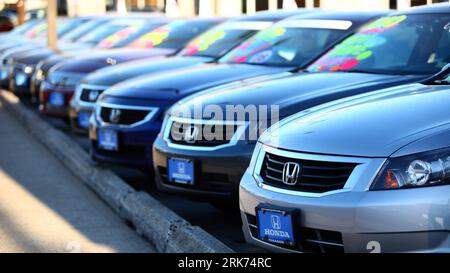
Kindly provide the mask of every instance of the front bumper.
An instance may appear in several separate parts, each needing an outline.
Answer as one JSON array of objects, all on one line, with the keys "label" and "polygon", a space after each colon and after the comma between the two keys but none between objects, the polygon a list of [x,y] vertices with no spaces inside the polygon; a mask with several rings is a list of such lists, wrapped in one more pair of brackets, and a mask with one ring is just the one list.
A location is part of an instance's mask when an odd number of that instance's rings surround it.
[{"label": "front bumper", "polygon": [[[96,161],[127,166],[131,167],[135,167],[151,171],[153,166],[152,155],[152,145],[160,130],[161,122],[157,121],[150,121],[138,126],[125,128],[115,125],[102,125],[96,120],[95,116],[91,116],[89,131],[89,136],[91,143],[91,157]],[[118,151],[110,151],[99,148],[98,137],[98,132],[103,129],[108,129],[116,131],[118,135]]]},{"label": "front bumper", "polygon": [[10,70],[9,66],[5,65],[4,65],[0,67],[0,88],[6,89],[9,88],[9,80]]},{"label": "front bumper", "polygon": [[80,119],[81,115],[91,115],[94,110],[94,105],[96,104],[85,104],[81,105],[76,103],[74,104],[72,99],[72,102],[70,103],[68,113],[71,126],[72,130],[77,133],[84,134],[88,134],[89,132],[89,125],[84,124]]},{"label": "front bumper", "polygon": [[8,86],[9,90],[17,94],[22,95],[29,95],[30,93],[30,85],[31,75],[17,69],[12,69],[9,76],[9,84]]},{"label": "front bumper", "polygon": [[[450,252],[450,239],[449,235],[450,225],[450,186],[440,186],[417,189],[382,191],[355,190],[339,192],[318,197],[291,195],[262,188],[257,183],[249,170],[243,176],[240,186],[240,207],[243,224],[243,230],[246,240],[250,243],[272,251],[283,252],[355,252],[359,253],[380,252]],[[288,209],[297,209],[301,212],[298,221],[299,226],[293,227],[300,233],[296,247],[286,247],[264,241],[258,238],[258,230],[255,210],[257,206],[262,204],[275,206]]]},{"label": "front bumper", "polygon": [[[54,86],[44,82],[41,89],[39,93],[39,109],[41,113],[45,115],[64,118],[68,118],[68,109],[69,103],[73,96],[74,92],[74,87],[64,87]],[[52,105],[50,101],[50,93],[61,93],[64,97],[64,101],[62,105]]]},{"label": "front bumper", "polygon": [[[247,144],[243,141],[229,146],[210,151],[205,151],[186,148],[186,149],[171,147],[161,136],[156,139],[153,148],[153,154],[156,182],[159,189],[164,191],[186,195],[191,195],[201,197],[224,198],[224,199],[237,200],[239,187],[239,182],[242,176],[249,164],[254,147],[252,144]],[[194,185],[183,185],[168,181],[168,158],[186,159],[194,162],[194,176],[195,178]]]}]

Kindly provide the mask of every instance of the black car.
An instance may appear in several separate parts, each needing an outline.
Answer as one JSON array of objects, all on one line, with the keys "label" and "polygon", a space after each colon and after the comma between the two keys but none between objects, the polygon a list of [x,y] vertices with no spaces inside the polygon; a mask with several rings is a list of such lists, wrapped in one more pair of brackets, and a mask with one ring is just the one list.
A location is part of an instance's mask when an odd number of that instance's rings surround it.
[{"label": "black car", "polygon": [[[148,77],[144,76],[121,83],[105,91],[97,101],[95,117],[90,119],[90,128],[91,150],[93,158],[99,161],[128,165],[152,170],[152,143],[159,133],[166,110],[180,99],[209,87],[229,82],[242,80],[248,77],[274,74],[279,72],[294,71],[307,65],[311,60],[324,53],[331,47],[355,31],[361,26],[381,13],[316,12],[311,14],[295,16],[279,22],[271,27],[260,32],[220,59],[232,60],[237,55],[251,56],[252,62],[245,64],[209,64],[199,65],[192,68],[176,70]],[[269,50],[275,54],[268,54]],[[120,113],[120,117],[113,115]]]},{"label": "black car", "polygon": [[207,63],[214,63],[232,49],[257,32],[270,26],[277,21],[296,15],[312,12],[312,10],[297,10],[292,11],[260,12],[252,16],[245,16],[229,20],[201,35],[193,40],[180,52],[176,56],[156,59],[144,59],[119,65],[104,68],[90,74],[82,80],[76,91],[74,96],[70,103],[69,116],[71,121],[72,129],[77,132],[83,133],[87,133],[89,116],[98,97],[104,90],[120,82],[142,75],[149,76],[167,71],[179,69]]},{"label": "black car", "polygon": [[[283,76],[273,81],[252,82],[231,88],[224,88],[195,95],[180,102],[173,108],[165,120],[165,125],[154,144],[153,155],[154,165],[159,189],[173,192],[203,196],[217,200],[221,198],[237,200],[239,181],[249,164],[258,136],[269,126],[278,120],[314,106],[341,98],[394,86],[421,81],[439,71],[450,61],[450,34],[447,29],[450,19],[450,5],[420,8],[384,17],[364,27],[356,34],[345,40],[312,64],[302,74]],[[184,119],[176,114],[181,109],[192,111],[200,103],[202,108],[198,112],[212,105],[224,112],[228,106],[240,105],[244,108],[254,106],[259,109],[275,107],[275,111],[268,111],[267,115],[258,116],[254,120],[246,115],[225,117],[221,119],[202,117]],[[213,123],[225,130],[231,125],[232,129],[231,137],[220,140],[215,138],[207,139],[208,134],[193,136],[191,132],[202,132]],[[277,169],[265,174],[271,179],[268,183],[276,183]],[[177,174],[182,171],[188,175],[183,178],[177,178]],[[277,158],[271,158],[273,164],[277,164]],[[308,184],[306,178],[303,183]]]}]

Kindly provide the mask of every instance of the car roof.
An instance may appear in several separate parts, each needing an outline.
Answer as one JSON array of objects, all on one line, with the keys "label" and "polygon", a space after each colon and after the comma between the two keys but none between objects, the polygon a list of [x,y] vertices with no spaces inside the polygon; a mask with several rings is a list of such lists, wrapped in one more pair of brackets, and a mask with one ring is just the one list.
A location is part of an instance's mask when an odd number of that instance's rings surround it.
[{"label": "car roof", "polygon": [[366,22],[377,18],[383,16],[384,16],[389,14],[393,12],[385,11],[370,11],[366,12],[356,11],[320,11],[316,12],[303,15],[296,16],[288,18],[287,20],[296,19],[312,19],[335,20],[346,20],[351,21],[355,23],[366,23]]},{"label": "car roof", "polygon": [[410,9],[402,12],[397,12],[394,14],[433,14],[446,13],[450,13],[450,3],[439,3],[437,4],[430,5],[415,7]]}]

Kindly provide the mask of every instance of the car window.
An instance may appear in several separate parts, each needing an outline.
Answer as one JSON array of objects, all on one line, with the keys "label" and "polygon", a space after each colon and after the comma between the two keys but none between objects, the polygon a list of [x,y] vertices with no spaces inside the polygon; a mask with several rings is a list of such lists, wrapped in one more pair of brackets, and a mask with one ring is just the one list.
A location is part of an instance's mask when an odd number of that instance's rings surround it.
[{"label": "car window", "polygon": [[84,36],[95,28],[100,26],[100,25],[105,22],[101,20],[92,20],[85,23],[74,30],[64,35],[61,39],[67,41],[76,41],[82,37]]},{"label": "car window", "polygon": [[151,23],[153,24],[148,24],[136,25],[128,27],[117,32],[107,37],[100,42],[96,47],[106,49],[111,48],[117,48],[122,47],[128,44],[149,31],[153,30],[157,27],[161,26],[161,23]]},{"label": "car window", "polygon": [[131,43],[129,46],[139,48],[163,48],[179,50],[183,48],[190,40],[199,35],[217,23],[213,21],[199,21],[179,20],[165,25],[158,28],[143,35]]},{"label": "car window", "polygon": [[179,56],[201,56],[217,58],[220,57],[252,35],[259,31],[271,26],[274,22],[254,21],[236,21],[234,22],[230,22],[224,23],[210,30],[191,41],[179,54]]},{"label": "car window", "polygon": [[347,29],[351,27],[352,23],[348,21],[338,21],[347,23],[332,25],[337,21],[320,20],[293,20],[279,23],[270,28],[260,32],[230,52],[220,59],[219,63],[237,64],[241,63],[252,64],[278,66],[303,66],[313,58],[337,41],[344,35]]},{"label": "car window", "polygon": [[434,15],[404,15],[385,17],[375,21],[362,28],[359,32],[345,40],[314,63],[307,70],[311,72],[331,71],[346,71],[369,72],[393,74],[432,74],[438,72],[444,65],[450,61],[450,49],[449,30],[450,16],[444,16],[440,14]]},{"label": "car window", "polygon": [[115,24],[106,24],[102,26],[101,26],[84,36],[79,39],[78,42],[82,43],[86,43],[95,45],[102,41],[105,38],[123,29],[128,27],[127,25]]}]

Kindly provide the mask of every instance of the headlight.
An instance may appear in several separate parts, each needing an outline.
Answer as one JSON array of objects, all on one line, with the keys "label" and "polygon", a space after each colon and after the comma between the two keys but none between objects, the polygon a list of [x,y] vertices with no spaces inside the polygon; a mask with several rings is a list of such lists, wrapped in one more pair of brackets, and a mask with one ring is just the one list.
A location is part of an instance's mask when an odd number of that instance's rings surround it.
[{"label": "headlight", "polygon": [[450,148],[439,150],[403,157],[389,159],[381,171],[372,185],[372,190],[400,189],[401,188],[415,188],[419,187],[446,184],[450,183]]},{"label": "headlight", "polygon": [[27,65],[26,67],[25,65],[23,72],[24,70],[24,73],[28,74],[32,74],[34,71],[34,67],[33,67],[29,65]]}]

